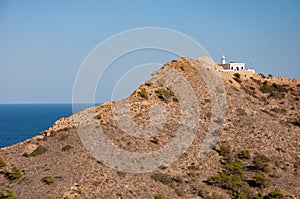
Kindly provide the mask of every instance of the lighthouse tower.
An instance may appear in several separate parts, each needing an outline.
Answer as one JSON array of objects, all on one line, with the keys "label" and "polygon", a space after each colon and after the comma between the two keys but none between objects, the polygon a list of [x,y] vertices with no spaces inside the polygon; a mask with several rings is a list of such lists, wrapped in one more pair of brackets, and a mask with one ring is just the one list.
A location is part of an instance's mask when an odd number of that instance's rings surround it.
[{"label": "lighthouse tower", "polygon": [[226,60],[224,54],[221,59],[221,64],[226,64]]}]

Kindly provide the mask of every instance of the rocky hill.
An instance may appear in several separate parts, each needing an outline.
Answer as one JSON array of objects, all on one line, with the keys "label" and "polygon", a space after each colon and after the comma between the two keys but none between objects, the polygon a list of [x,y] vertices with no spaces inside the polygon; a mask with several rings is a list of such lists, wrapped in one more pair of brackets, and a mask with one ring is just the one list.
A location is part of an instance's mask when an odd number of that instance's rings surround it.
[{"label": "rocky hill", "polygon": [[[133,92],[129,98],[119,102],[108,102],[95,107],[89,108],[67,118],[63,118],[55,122],[53,126],[40,135],[21,143],[0,150],[0,198],[154,198],[158,199],[171,198],[300,198],[300,80],[290,79],[283,77],[266,76],[247,72],[220,72],[226,89],[226,117],[221,119],[223,129],[217,132],[218,141],[211,151],[205,156],[199,158],[199,151],[209,129],[212,113],[212,101],[207,83],[195,68],[195,64],[202,65],[211,64],[211,60],[205,56],[197,60],[186,58],[182,58],[168,62],[158,71],[154,72],[152,77]],[[181,74],[188,82],[195,94],[199,108],[198,128],[190,147],[176,160],[171,164],[165,165],[163,160],[156,166],[159,169],[144,173],[125,172],[119,169],[113,169],[107,165],[105,161],[97,160],[84,146],[78,132],[78,124],[83,132],[90,133],[91,124],[96,121],[96,128],[101,127],[105,135],[113,145],[130,152],[139,153],[148,153],[162,149],[177,136],[176,132],[180,126],[181,117],[185,114],[181,109],[180,103],[183,99],[177,96],[172,87],[168,86],[163,78],[156,78],[175,70]],[[131,120],[138,125],[145,127],[151,123],[151,105],[163,106],[166,113],[164,124],[157,135],[151,135],[141,138],[129,134],[123,131],[117,122],[112,108],[113,103],[127,102]],[[181,91],[186,100],[193,97]],[[123,126],[130,125],[128,120],[123,120]],[[127,111],[119,108],[119,115]]]}]

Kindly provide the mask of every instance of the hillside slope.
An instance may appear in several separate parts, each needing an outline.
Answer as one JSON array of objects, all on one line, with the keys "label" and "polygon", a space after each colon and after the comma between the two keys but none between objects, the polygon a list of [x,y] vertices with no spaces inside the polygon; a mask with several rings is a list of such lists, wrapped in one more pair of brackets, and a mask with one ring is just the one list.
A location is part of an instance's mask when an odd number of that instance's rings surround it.
[{"label": "hillside slope", "polygon": [[[227,113],[218,142],[212,151],[202,158],[198,156],[199,150],[209,127],[211,114],[211,101],[208,89],[201,75],[190,63],[206,65],[210,59],[205,57],[198,60],[193,60],[189,58],[182,58],[168,62],[158,71],[153,73],[153,77],[134,91],[128,99],[131,118],[137,124],[145,126],[150,123],[149,109],[154,104],[165,108],[167,113],[165,124],[158,134],[144,139],[133,137],[118,127],[112,113],[112,104],[117,102],[109,102],[82,111],[73,116],[56,121],[53,126],[38,136],[24,142],[0,150],[0,198],[14,193],[20,198],[200,198],[300,198],[300,99],[300,80],[273,77],[244,72],[237,74],[233,72],[220,72],[226,88]],[[173,68],[186,78],[196,94],[200,111],[198,130],[193,143],[183,155],[170,165],[158,165],[158,170],[141,174],[127,173],[107,167],[103,162],[94,158],[83,145],[76,131],[76,126],[79,122],[84,130],[89,131],[91,122],[88,116],[92,114],[105,134],[114,145],[131,152],[143,153],[161,149],[175,137],[182,114],[178,100],[172,89],[154,81],[157,75],[161,74]],[[187,99],[191,96],[186,95]]]}]

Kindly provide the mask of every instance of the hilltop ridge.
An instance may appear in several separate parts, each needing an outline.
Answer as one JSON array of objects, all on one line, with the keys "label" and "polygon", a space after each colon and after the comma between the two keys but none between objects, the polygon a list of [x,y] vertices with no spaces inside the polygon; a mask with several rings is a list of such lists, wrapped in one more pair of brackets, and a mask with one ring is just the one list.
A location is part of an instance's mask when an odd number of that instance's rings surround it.
[{"label": "hilltop ridge", "polygon": [[[281,77],[266,76],[249,72],[220,72],[226,91],[226,116],[223,120],[223,128],[218,137],[218,141],[214,148],[205,157],[200,158],[198,154],[210,125],[212,102],[208,87],[201,74],[195,68],[192,64],[209,64],[213,61],[206,56],[198,59],[182,58],[165,63],[161,69],[153,73],[151,78],[136,89],[129,97],[120,102],[129,101],[129,110],[132,121],[141,126],[147,126],[150,122],[150,110],[152,105],[159,105],[165,108],[167,114],[164,125],[157,135],[147,137],[143,139],[134,137],[123,131],[117,124],[113,115],[112,105],[114,101],[104,103],[98,106],[86,109],[67,118],[62,118],[57,121],[40,135],[21,143],[8,147],[0,149],[0,196],[9,195],[11,190],[20,198],[44,198],[48,197],[57,198],[299,198],[300,188],[300,98],[300,80]],[[191,145],[176,161],[169,165],[157,165],[158,170],[141,174],[128,173],[109,168],[105,163],[94,158],[84,146],[76,130],[78,123],[88,132],[92,123],[88,115],[93,115],[92,120],[98,122],[107,138],[116,146],[130,152],[139,153],[146,153],[161,149],[175,138],[182,114],[178,96],[176,96],[172,87],[166,86],[163,78],[156,78],[163,74],[169,74],[171,70],[175,70],[179,73],[188,81],[196,96],[200,112],[196,136]],[[124,125],[129,126],[129,121],[124,120]],[[190,96],[183,93],[188,101]],[[120,109],[120,113],[125,110]]]}]

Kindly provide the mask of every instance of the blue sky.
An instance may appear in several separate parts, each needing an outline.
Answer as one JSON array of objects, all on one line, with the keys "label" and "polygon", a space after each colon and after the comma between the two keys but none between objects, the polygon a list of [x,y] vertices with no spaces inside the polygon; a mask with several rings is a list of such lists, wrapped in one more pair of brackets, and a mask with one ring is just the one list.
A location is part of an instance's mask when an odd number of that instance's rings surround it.
[{"label": "blue sky", "polygon": [[[30,0],[26,1],[0,0],[0,103],[40,103],[71,102],[73,85],[78,70],[84,59],[93,48],[102,41],[115,34],[129,29],[145,27],[161,27],[177,30],[191,37],[201,44],[217,62],[224,53],[228,60],[242,61],[260,73],[286,76],[300,79],[300,0],[294,0],[230,0],[226,1],[216,0],[160,1],[156,0],[150,1],[143,0],[119,1],[114,0],[110,1],[36,1]],[[98,101],[106,101],[109,97],[113,82],[107,80],[99,90],[97,97]],[[174,55],[164,55],[160,56],[154,53],[149,60],[162,63],[171,59]],[[113,75],[120,70],[121,64],[110,74]]]}]

